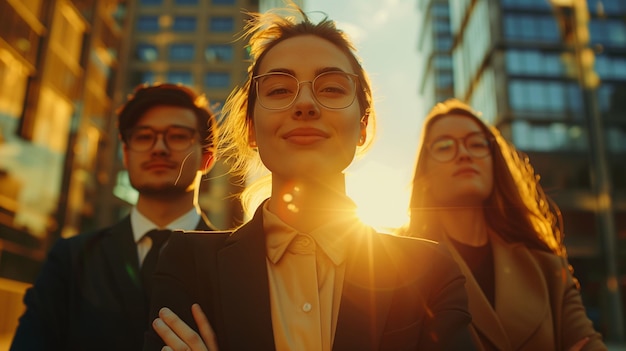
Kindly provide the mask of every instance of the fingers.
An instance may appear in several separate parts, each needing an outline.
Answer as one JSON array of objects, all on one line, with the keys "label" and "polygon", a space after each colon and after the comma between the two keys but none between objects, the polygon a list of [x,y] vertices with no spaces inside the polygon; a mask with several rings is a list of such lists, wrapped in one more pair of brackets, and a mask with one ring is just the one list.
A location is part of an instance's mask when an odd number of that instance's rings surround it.
[{"label": "fingers", "polygon": [[589,337],[584,337],[584,338],[580,340],[570,347],[569,351],[580,351],[589,341],[590,340]]},{"label": "fingers", "polygon": [[[178,351],[209,351],[198,334],[174,313],[169,308],[162,308],[159,312],[159,318],[155,319],[153,323],[153,328],[166,344],[168,346],[173,350]],[[167,348],[162,349],[167,351]]]},{"label": "fingers", "polygon": [[209,351],[218,351],[217,343],[214,332],[206,316],[199,305],[200,304],[193,304],[191,308],[193,317],[195,321],[198,326],[200,334]]}]

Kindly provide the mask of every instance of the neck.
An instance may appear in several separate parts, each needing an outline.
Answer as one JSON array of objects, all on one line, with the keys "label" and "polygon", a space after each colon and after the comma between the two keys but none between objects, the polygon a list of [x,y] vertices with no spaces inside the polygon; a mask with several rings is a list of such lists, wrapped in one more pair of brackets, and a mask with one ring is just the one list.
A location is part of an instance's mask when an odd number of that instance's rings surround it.
[{"label": "neck", "polygon": [[199,212],[199,208],[196,201],[194,201],[195,197],[193,192],[189,192],[177,197],[173,197],[157,198],[144,195],[140,195],[136,207],[139,212],[159,227],[164,227],[174,220],[188,212],[195,207]]},{"label": "neck", "polygon": [[355,209],[353,204],[346,195],[345,186],[345,179],[342,173],[341,177],[332,182],[320,182],[313,180],[282,181],[275,178],[272,179],[272,192],[268,209],[286,223],[298,230],[308,233],[340,215],[346,215],[353,214]]},{"label": "neck", "polygon": [[482,207],[474,207],[472,208],[447,208],[437,213],[438,219],[446,235],[461,243],[473,246],[481,246],[488,242],[488,228]]}]

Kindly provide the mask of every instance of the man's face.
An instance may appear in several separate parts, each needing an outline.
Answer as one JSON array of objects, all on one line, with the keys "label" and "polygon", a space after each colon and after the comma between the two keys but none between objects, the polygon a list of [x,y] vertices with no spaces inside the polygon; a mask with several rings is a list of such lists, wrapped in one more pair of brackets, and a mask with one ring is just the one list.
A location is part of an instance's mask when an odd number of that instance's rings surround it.
[{"label": "man's face", "polygon": [[123,147],[124,162],[129,174],[131,185],[143,196],[162,196],[169,197],[183,195],[193,190],[194,182],[197,172],[202,170],[203,164],[202,147],[197,130],[197,119],[192,110],[180,107],[170,106],[155,106],[146,111],[136,124]]}]

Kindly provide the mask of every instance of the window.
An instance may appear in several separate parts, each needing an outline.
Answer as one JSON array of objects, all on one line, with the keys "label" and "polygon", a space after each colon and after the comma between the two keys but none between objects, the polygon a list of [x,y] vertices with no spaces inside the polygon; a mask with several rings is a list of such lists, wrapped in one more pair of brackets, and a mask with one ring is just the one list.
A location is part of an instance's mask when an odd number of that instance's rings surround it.
[{"label": "window", "polygon": [[190,16],[176,16],[172,26],[172,30],[176,32],[192,32],[196,30],[197,26],[197,18]]},{"label": "window", "polygon": [[553,16],[548,16],[509,14],[505,15],[503,20],[504,26],[504,34],[506,39],[509,39],[521,41],[546,42],[553,43],[560,42],[560,32],[556,20]]},{"label": "window", "polygon": [[140,5],[152,6],[161,5],[163,4],[163,0],[141,0],[139,1]]},{"label": "window", "polygon": [[600,78],[607,79],[617,79],[626,80],[626,58],[620,57],[611,57],[603,55],[597,55],[595,61],[595,67],[596,71]]},{"label": "window", "polygon": [[136,29],[140,32],[155,32],[159,30],[160,29],[158,16],[151,16],[145,15],[143,16],[139,16],[137,19],[136,25]]},{"label": "window", "polygon": [[502,0],[503,7],[508,8],[517,8],[538,9],[550,9],[550,5],[548,1],[544,0]]},{"label": "window", "polygon": [[156,77],[155,73],[150,71],[136,71],[138,72],[133,72],[130,79],[131,81],[132,86],[137,86],[141,84],[146,84],[151,85],[155,83]]},{"label": "window", "polygon": [[195,47],[191,44],[172,44],[169,48],[169,59],[173,61],[193,61],[195,54]]},{"label": "window", "polygon": [[198,0],[175,0],[175,4],[180,5],[198,5]]},{"label": "window", "polygon": [[144,43],[138,43],[136,49],[136,58],[141,61],[146,62],[152,62],[158,60],[158,50],[156,46],[152,44]]},{"label": "window", "polygon": [[589,24],[590,38],[592,44],[601,44],[610,47],[622,47],[626,45],[626,24],[622,20],[612,19],[601,19],[603,20],[592,19]]},{"label": "window", "polygon": [[204,81],[204,85],[208,88],[229,88],[231,84],[230,82],[231,78],[229,73],[225,72],[210,72],[205,75]]},{"label": "window", "polygon": [[189,86],[193,85],[193,77],[191,73],[190,72],[182,71],[172,71],[167,74],[167,81],[170,83],[178,83]]},{"label": "window", "polygon": [[586,131],[577,126],[559,123],[536,125],[523,120],[516,120],[512,125],[512,135],[514,144],[519,148],[526,151],[536,151],[573,150],[583,151],[587,149],[588,144]]},{"label": "window", "polygon": [[511,49],[506,52],[506,67],[508,72],[515,75],[553,76],[562,76],[564,72],[563,64],[558,53],[548,53],[532,50],[517,50]]},{"label": "window", "polygon": [[233,59],[233,49],[232,45],[222,44],[211,44],[206,48],[205,53],[205,57],[208,62],[231,62]]},{"label": "window", "polygon": [[235,27],[234,24],[234,17],[222,17],[216,16],[214,17],[210,17],[209,22],[209,28],[211,32],[233,32]]},{"label": "window", "polygon": [[235,5],[236,1],[237,0],[212,0],[212,3],[215,5]]}]

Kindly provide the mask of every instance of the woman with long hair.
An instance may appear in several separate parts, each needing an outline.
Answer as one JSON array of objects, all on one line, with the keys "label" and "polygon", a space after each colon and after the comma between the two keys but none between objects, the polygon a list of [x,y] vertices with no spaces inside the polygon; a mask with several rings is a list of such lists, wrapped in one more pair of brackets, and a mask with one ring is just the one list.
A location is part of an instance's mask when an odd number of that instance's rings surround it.
[{"label": "woman with long hair", "polygon": [[446,245],[466,276],[470,312],[472,316],[471,333],[480,350],[607,350],[586,314],[576,282],[572,275],[562,240],[563,232],[558,207],[543,191],[528,158],[504,139],[495,127],[487,125],[470,106],[454,98],[435,105],[425,119],[416,163],[410,207],[410,222],[405,234],[435,240]]}]

